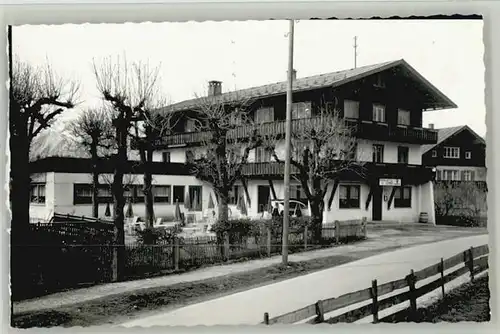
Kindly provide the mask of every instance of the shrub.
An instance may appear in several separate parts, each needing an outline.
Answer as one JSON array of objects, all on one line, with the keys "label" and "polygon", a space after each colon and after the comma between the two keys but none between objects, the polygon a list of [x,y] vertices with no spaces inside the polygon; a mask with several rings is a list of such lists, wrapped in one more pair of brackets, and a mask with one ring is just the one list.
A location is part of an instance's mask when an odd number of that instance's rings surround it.
[{"label": "shrub", "polygon": [[179,227],[177,227],[173,229],[157,228],[147,228],[144,230],[137,230],[137,239],[138,243],[146,245],[159,244],[172,244],[176,236],[183,230]]}]

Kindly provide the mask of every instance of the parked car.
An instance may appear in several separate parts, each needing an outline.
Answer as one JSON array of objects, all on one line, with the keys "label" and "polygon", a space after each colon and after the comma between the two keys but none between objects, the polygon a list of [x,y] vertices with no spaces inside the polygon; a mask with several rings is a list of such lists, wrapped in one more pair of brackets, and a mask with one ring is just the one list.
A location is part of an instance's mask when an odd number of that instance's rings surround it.
[{"label": "parked car", "polygon": [[[295,213],[297,209],[297,205],[299,207],[302,214],[302,216],[310,216],[309,212],[308,205],[301,202],[297,200],[294,200],[290,199],[289,204],[289,210],[290,216],[295,216]],[[277,203],[278,205],[280,214],[283,212],[284,208],[284,200],[277,199],[279,200],[272,200],[271,203],[274,209]]]}]

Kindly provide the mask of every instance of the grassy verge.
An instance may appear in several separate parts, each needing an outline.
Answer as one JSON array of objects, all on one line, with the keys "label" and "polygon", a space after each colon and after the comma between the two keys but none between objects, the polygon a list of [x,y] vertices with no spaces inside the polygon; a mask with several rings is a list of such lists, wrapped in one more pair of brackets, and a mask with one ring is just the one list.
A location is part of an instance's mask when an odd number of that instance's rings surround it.
[{"label": "grassy verge", "polygon": [[410,317],[409,313],[405,313],[383,319],[383,322],[389,322],[393,323],[402,322],[429,322],[433,323],[442,322],[486,322],[490,320],[490,310],[489,305],[490,293],[488,285],[488,276],[483,276],[472,283],[468,283],[454,289],[447,294],[445,299],[442,299],[428,307],[418,309],[416,316]]},{"label": "grassy verge", "polygon": [[383,251],[363,251],[347,255],[339,255],[292,263],[288,266],[277,265],[241,273],[224,276],[206,280],[172,285],[167,287],[151,288],[98,299],[88,302],[61,307],[54,309],[13,315],[11,322],[12,326],[20,328],[61,326],[65,327],[78,326],[85,326],[120,323],[134,317],[161,310],[162,311],[242,291],[336,266],[376,254]]}]

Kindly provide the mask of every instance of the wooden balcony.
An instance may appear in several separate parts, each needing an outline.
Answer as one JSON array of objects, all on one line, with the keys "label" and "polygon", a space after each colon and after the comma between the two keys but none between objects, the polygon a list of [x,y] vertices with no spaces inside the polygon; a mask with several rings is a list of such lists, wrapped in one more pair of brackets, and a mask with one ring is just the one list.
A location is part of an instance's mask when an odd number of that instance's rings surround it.
[{"label": "wooden balcony", "polygon": [[[362,167],[356,168],[357,170],[343,172],[340,176],[341,180],[351,181],[378,182],[378,178],[395,178],[402,179],[403,184],[421,184],[433,179],[433,174],[432,167],[417,165],[390,163],[378,163],[366,162]],[[259,163],[248,163],[243,167],[242,174],[249,179],[283,179],[284,171],[284,164],[275,162],[261,162]],[[291,165],[291,176],[298,174],[297,169]]]},{"label": "wooden balcony", "polygon": [[[345,119],[346,125],[352,128],[355,136],[359,138],[374,140],[388,141],[418,144],[433,144],[437,142],[437,130],[421,128],[397,126],[353,119]],[[158,148],[163,148],[175,146],[195,146],[200,145],[210,139],[210,132],[187,132],[166,136],[159,139],[155,143]],[[279,120],[277,121],[264,123],[258,126],[258,130],[261,135],[277,134],[280,135],[285,135],[285,120]],[[292,132],[300,132],[306,124],[309,126],[315,122],[321,122],[321,118],[309,118],[292,120]],[[240,139],[249,138],[252,133],[252,127],[241,127],[231,130],[228,135],[231,137]]]}]

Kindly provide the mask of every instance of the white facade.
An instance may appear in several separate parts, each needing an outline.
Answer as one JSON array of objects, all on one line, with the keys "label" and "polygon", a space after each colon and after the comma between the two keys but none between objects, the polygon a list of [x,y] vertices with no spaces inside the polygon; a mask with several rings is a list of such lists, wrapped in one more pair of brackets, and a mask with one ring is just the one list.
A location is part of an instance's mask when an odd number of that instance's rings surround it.
[{"label": "white facade", "polygon": [[[30,208],[30,216],[34,219],[49,219],[54,213],[91,216],[92,210],[92,204],[75,204],[74,184],[91,184],[91,175],[79,173],[60,173],[50,172],[48,173],[40,174],[33,178],[33,183],[45,183],[45,203],[31,203]],[[189,186],[202,186],[202,196],[201,203],[204,210],[198,213],[198,215],[207,214],[209,198],[210,195],[215,202],[214,194],[208,186],[193,176],[171,175],[153,175],[153,185],[171,186],[170,191],[170,199],[169,203],[155,203],[154,209],[156,217],[170,218],[174,216],[175,204],[172,198],[173,194],[173,186],[185,186],[184,193]],[[134,215],[141,217],[145,217],[145,207],[144,203],[132,203]],[[142,185],[143,178],[142,175],[126,176],[124,181],[129,184]],[[105,217],[106,204],[99,204],[99,215],[101,219]],[[111,174],[100,176],[100,182],[105,183],[113,179]],[[181,212],[187,211],[183,204],[180,204]],[[128,208],[128,203],[124,209]]]}]

